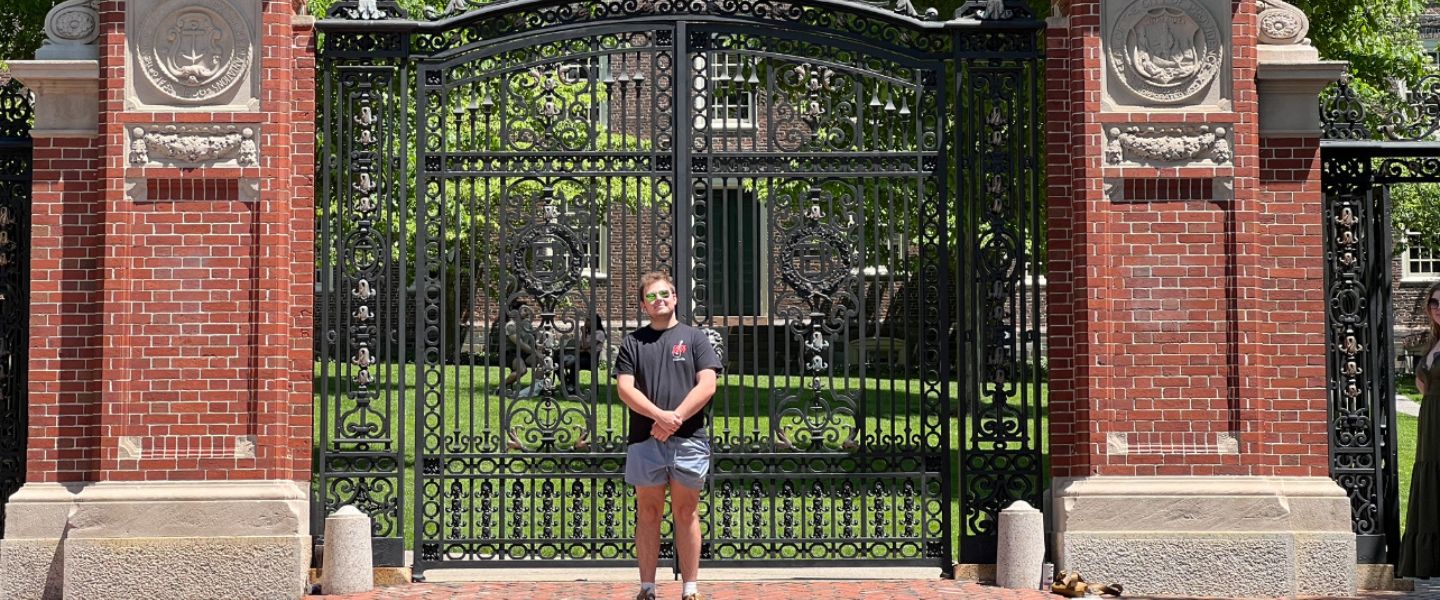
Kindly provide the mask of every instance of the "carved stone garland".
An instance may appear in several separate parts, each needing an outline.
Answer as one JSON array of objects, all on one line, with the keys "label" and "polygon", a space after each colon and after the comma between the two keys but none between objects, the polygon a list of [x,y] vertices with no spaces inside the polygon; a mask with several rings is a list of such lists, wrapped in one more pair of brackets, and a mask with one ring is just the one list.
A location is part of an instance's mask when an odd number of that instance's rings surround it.
[{"label": "carved stone garland", "polygon": [[1206,125],[1182,125],[1178,126],[1144,126],[1112,127],[1107,131],[1107,142],[1104,161],[1109,165],[1120,165],[1127,161],[1145,163],[1176,163],[1209,160],[1217,164],[1229,163],[1232,158],[1232,149],[1227,137],[1229,132],[1223,127],[1213,127]]},{"label": "carved stone garland", "polygon": [[127,162],[135,166],[145,166],[153,161],[182,163],[188,165],[194,165],[232,160],[239,166],[258,166],[258,149],[253,128],[234,125],[164,125],[147,129],[139,126],[132,128]]}]

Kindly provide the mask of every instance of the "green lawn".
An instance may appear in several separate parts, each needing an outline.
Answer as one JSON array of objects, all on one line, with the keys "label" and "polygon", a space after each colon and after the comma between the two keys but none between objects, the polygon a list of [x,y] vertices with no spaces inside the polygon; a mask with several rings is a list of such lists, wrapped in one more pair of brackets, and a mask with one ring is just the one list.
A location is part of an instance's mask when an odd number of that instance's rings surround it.
[{"label": "green lawn", "polygon": [[1415,402],[1420,402],[1422,397],[1415,385],[1413,376],[1405,375],[1397,377],[1396,388],[1397,395],[1403,395]]},{"label": "green lawn", "polygon": [[[603,479],[575,477],[565,481],[587,489],[557,490],[531,479],[513,491],[545,507],[537,521],[533,507],[507,506],[493,487],[483,487],[467,476],[517,467],[479,457],[528,452],[548,453],[558,457],[547,469],[613,472],[618,463],[595,462],[594,457],[622,452],[627,413],[606,373],[580,373],[581,401],[504,398],[494,393],[502,372],[495,367],[448,366],[427,375],[439,392],[427,398],[426,420],[434,431],[423,439],[427,455],[446,454],[443,470],[465,476],[434,481],[433,493],[446,495],[448,505],[427,510],[427,523],[442,522],[477,539],[501,535],[541,538],[586,533],[599,537],[628,537],[628,490],[602,491]],[[914,453],[917,449],[937,446],[940,423],[948,424],[953,474],[958,467],[961,447],[995,447],[988,437],[1009,437],[1020,413],[1033,416],[1023,428],[1042,447],[1040,473],[1048,472],[1044,387],[1038,397],[1008,389],[1008,403],[967,419],[932,414],[937,390],[912,379],[823,377],[818,403],[809,377],[724,375],[712,405],[711,436],[720,460],[727,454],[792,453],[799,456],[843,455],[865,447],[879,454]],[[853,474],[842,476],[824,475],[825,467],[804,460],[767,462],[756,458],[728,462],[731,469],[778,473],[761,488],[723,488],[717,483],[711,504],[724,504],[734,520],[716,517],[710,528],[745,538],[762,531],[777,539],[851,540],[888,533],[909,538],[939,525],[929,516],[941,511],[936,490],[907,490],[902,477],[888,475],[888,470],[915,470],[918,464],[855,460],[844,464]],[[413,365],[377,365],[371,369],[376,396],[364,406],[350,399],[332,402],[356,373],[346,364],[316,367],[316,405],[330,415],[317,421],[316,441],[333,447],[341,433],[358,441],[340,444],[347,448],[378,450],[400,444],[397,423],[404,426],[403,461],[403,533],[408,545],[414,536],[415,408],[402,408],[398,399],[412,395],[417,379]],[[956,527],[976,527],[961,520],[958,484],[949,510]],[[620,521],[617,530],[576,530],[585,520],[598,529],[605,520]],[[343,424],[322,432],[321,422]],[[364,438],[388,438],[388,442],[359,442]],[[528,513],[524,524],[515,508]]]},{"label": "green lawn", "polygon": [[1405,526],[1405,518],[1409,497],[1410,481],[1415,458],[1418,433],[1418,418],[1400,413],[1397,417],[1396,437],[1397,441],[1397,466],[1399,482],[1401,526],[1402,532]]}]

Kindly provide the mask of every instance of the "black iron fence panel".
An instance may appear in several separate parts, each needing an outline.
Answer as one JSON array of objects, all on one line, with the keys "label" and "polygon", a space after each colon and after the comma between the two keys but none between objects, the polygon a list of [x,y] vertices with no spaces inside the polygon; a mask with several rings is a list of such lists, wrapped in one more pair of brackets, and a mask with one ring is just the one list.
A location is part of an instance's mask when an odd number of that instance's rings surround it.
[{"label": "black iron fence panel", "polygon": [[[317,188],[322,201],[317,204],[316,411],[314,505],[316,515],[327,515],[342,506],[352,504],[372,517],[377,561],[397,566],[403,559],[405,485],[413,455],[404,443],[413,424],[409,398],[420,385],[406,367],[405,337],[413,320],[412,256],[400,250],[415,217],[408,212],[409,149],[408,110],[411,85],[406,65],[376,61],[363,65],[336,63],[322,57],[319,139],[324,151],[319,158],[322,175]],[[315,536],[323,535],[323,518],[311,521]]]},{"label": "black iron fence panel", "polygon": [[972,156],[957,155],[957,160],[970,161],[971,167],[960,170],[960,197],[974,200],[961,205],[956,247],[950,250],[961,273],[949,298],[958,305],[957,325],[966,333],[954,345],[962,370],[955,378],[962,382],[963,454],[958,477],[962,556],[995,556],[999,511],[1018,499],[1039,507],[1048,478],[1041,463],[1046,430],[1041,418],[1044,398],[1040,393],[1040,288],[1031,276],[1045,273],[1036,249],[1044,235],[1038,207],[1043,202],[1036,179],[1044,167],[1034,151],[1042,125],[1029,103],[1039,95],[1038,63],[995,59],[962,63],[959,92],[961,110],[956,115],[958,147],[974,151]]},{"label": "black iron fence panel", "polygon": [[28,319],[32,154],[31,127],[33,120],[32,98],[19,82],[0,72],[0,536],[4,530],[4,502],[24,483],[28,427]]},{"label": "black iron fence panel", "polygon": [[1345,78],[1325,94],[1321,112],[1324,135],[1321,145],[1327,294],[1327,373],[1329,396],[1331,477],[1349,492],[1359,561],[1366,564],[1392,563],[1397,559],[1400,536],[1400,490],[1398,474],[1394,320],[1392,296],[1393,225],[1391,216],[1390,185],[1440,182],[1440,113],[1433,109],[1440,100],[1439,76],[1431,75],[1402,85],[1400,102],[1392,106],[1368,105]]},{"label": "black iron fence panel", "polygon": [[[714,457],[701,514],[706,562],[952,565],[958,539],[974,539],[972,563],[993,555],[997,511],[1018,498],[1038,505],[1042,491],[1039,384],[1038,298],[1023,278],[1039,269],[1030,247],[1038,227],[1038,23],[1028,18],[977,20],[978,5],[947,25],[860,3],[795,4],[514,2],[434,14],[423,24],[383,1],[370,9],[343,3],[322,23],[322,118],[317,305],[317,512],[352,502],[376,517],[376,537],[414,550],[414,569],[510,564],[633,564],[634,493],[623,481],[628,415],[610,372],[623,335],[643,325],[636,286],[642,273],[660,269],[676,279],[682,319],[708,332],[725,363],[708,430]],[[956,477],[975,482],[957,496]]]},{"label": "black iron fence panel", "polygon": [[1331,476],[1349,492],[1360,560],[1367,563],[1387,563],[1387,541],[1398,537],[1399,509],[1395,447],[1394,382],[1390,371],[1393,360],[1390,311],[1390,227],[1385,186],[1374,184],[1372,158],[1363,154],[1350,155],[1329,151],[1323,160],[1325,207],[1323,224],[1326,244],[1327,332],[1330,414]]}]

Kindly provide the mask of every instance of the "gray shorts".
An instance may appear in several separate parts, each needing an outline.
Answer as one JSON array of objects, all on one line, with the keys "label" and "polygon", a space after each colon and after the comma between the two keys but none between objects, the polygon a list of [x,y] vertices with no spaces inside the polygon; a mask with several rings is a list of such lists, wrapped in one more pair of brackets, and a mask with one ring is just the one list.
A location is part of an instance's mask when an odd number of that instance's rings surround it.
[{"label": "gray shorts", "polygon": [[672,437],[664,443],[652,438],[645,441],[629,445],[627,449],[625,480],[627,484],[639,487],[659,486],[671,482],[696,490],[703,489],[710,465],[711,453],[707,439],[703,437],[682,438]]}]

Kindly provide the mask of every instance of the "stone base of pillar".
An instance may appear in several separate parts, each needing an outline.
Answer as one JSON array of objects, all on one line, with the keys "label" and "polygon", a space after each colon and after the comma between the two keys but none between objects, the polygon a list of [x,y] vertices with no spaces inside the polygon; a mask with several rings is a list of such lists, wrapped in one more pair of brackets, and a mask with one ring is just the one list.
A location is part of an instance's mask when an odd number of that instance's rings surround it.
[{"label": "stone base of pillar", "polygon": [[299,598],[306,592],[306,572],[310,565],[309,508],[306,493],[290,480],[255,482],[169,482],[69,484],[27,484],[8,502],[5,539],[0,540],[0,597],[19,600],[78,597],[192,598],[197,597],[238,598],[242,597]]},{"label": "stone base of pillar", "polygon": [[1351,528],[1349,500],[1343,489],[1328,478],[1207,477],[1093,477],[1056,479],[1052,488],[1055,548],[1061,569],[1078,570],[1088,582],[1124,583],[1126,594],[1247,597],[1288,597],[1312,595],[1354,595],[1356,588],[1356,545]]}]

